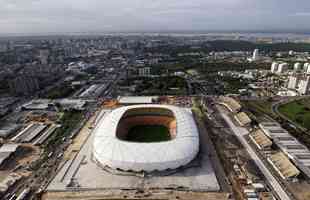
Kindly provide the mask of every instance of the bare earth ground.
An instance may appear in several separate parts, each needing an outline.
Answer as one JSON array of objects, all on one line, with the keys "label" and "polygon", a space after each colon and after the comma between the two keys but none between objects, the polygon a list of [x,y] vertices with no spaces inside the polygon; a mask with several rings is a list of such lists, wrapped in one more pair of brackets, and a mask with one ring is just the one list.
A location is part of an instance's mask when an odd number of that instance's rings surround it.
[{"label": "bare earth ground", "polygon": [[300,182],[302,183],[291,183],[289,186],[291,191],[294,191],[294,195],[296,196],[298,200],[309,200],[310,198],[310,187],[309,183],[305,182]]},{"label": "bare earth ground", "polygon": [[[9,158],[10,160],[10,162],[6,164],[5,169],[1,170],[0,171],[0,182],[6,178],[13,170],[16,166],[20,165],[23,166],[27,165],[32,162],[36,160],[40,157],[40,151],[39,147],[34,146],[29,144],[22,144],[20,148],[22,149],[14,156],[16,157]],[[18,170],[14,172],[18,172],[21,174],[25,175],[29,175],[27,172],[26,174],[24,170]]]},{"label": "bare earth ground", "polygon": [[42,197],[42,200],[100,200],[104,200],[133,199],[140,199],[138,200],[149,199],[147,200],[154,199],[158,200],[161,199],[168,199],[166,200],[175,199],[199,200],[227,200],[229,196],[225,193],[214,193],[210,192],[206,193],[192,192],[168,191],[150,191],[141,193],[133,191],[104,191],[100,190],[96,191],[91,191],[67,192],[50,192],[46,194]]}]

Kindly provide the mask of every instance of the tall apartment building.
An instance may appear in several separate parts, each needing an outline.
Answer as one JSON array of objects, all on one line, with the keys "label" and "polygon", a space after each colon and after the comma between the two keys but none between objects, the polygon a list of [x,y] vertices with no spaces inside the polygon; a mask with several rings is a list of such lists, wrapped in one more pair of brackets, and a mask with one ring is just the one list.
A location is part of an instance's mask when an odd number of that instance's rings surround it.
[{"label": "tall apartment building", "polygon": [[294,71],[299,71],[301,68],[301,63],[295,63],[294,66]]},{"label": "tall apartment building", "polygon": [[150,67],[142,67],[140,68],[139,69],[139,76],[147,77],[151,75],[151,71]]},{"label": "tall apartment building", "polygon": [[259,50],[257,49],[255,49],[253,53],[252,60],[255,61],[259,60]]},{"label": "tall apartment building", "polygon": [[279,63],[275,62],[273,62],[271,66],[271,71],[272,73],[276,73],[278,69]]},{"label": "tall apartment building", "polygon": [[39,51],[39,55],[40,63],[44,65],[48,64],[49,52],[49,50],[47,49],[42,49],[40,50]]},{"label": "tall apartment building", "polygon": [[308,74],[310,74],[310,63],[305,63],[304,66],[304,71]]},{"label": "tall apartment building", "polygon": [[304,63],[303,68],[304,71],[307,71],[308,69],[309,63]]},{"label": "tall apartment building", "polygon": [[289,77],[288,88],[291,89],[297,89],[299,80],[299,76],[297,75],[292,75]]},{"label": "tall apartment building", "polygon": [[279,73],[280,74],[285,72],[288,68],[288,64],[286,63],[280,63],[278,67],[277,73]]},{"label": "tall apartment building", "polygon": [[310,76],[306,76],[304,77],[299,81],[298,88],[299,93],[303,95],[309,94],[310,82]]}]

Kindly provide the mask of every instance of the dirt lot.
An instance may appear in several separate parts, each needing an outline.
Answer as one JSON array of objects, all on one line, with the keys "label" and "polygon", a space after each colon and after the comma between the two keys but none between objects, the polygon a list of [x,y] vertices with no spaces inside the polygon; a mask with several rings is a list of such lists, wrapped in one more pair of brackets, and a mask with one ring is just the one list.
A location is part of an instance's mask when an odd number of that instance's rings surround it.
[{"label": "dirt lot", "polygon": [[301,182],[299,183],[291,183],[289,186],[291,191],[294,191],[294,194],[298,200],[309,200],[310,198],[310,184],[306,182]]},{"label": "dirt lot", "polygon": [[31,145],[26,144],[22,144],[19,148],[17,152],[8,159],[3,167],[4,168],[0,170],[0,182],[4,180],[8,175],[14,171],[14,172],[26,177],[30,176],[31,172],[27,170],[25,170],[21,168],[16,170],[17,165],[18,166],[29,166],[29,164],[38,159],[40,155],[40,150],[38,147]]},{"label": "dirt lot", "polygon": [[23,166],[27,166],[30,163],[36,160],[40,157],[40,149],[37,147],[29,144],[22,144],[18,149],[10,158],[6,160],[0,172],[0,176],[3,172],[4,171],[9,172],[19,165]]}]

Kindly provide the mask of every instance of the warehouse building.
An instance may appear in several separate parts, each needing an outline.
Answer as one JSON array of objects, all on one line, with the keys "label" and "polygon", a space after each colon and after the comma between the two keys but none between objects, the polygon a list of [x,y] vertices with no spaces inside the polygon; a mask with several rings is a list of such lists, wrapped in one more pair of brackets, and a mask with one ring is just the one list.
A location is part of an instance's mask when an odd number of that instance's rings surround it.
[{"label": "warehouse building", "polygon": [[125,105],[129,105],[144,104],[152,104],[158,101],[158,96],[119,96],[118,99],[119,104]]},{"label": "warehouse building", "polygon": [[270,149],[272,145],[272,141],[259,129],[255,131],[250,134],[249,136],[252,141],[258,148],[258,149],[262,150],[266,150]]},{"label": "warehouse building", "polygon": [[234,117],[235,119],[239,124],[241,126],[246,126],[250,125],[251,121],[252,122],[248,115],[247,114],[243,112],[241,112],[237,113]]},{"label": "warehouse building", "polygon": [[92,85],[78,96],[81,98],[96,98],[100,96],[107,88],[107,85],[105,84],[94,84]]},{"label": "warehouse building", "polygon": [[295,138],[292,136],[284,129],[277,123],[273,122],[263,122],[265,123],[260,123],[259,126],[262,130],[280,149],[308,178],[310,178],[310,152],[308,148],[302,144]]},{"label": "warehouse building", "polygon": [[2,168],[6,160],[8,160],[11,156],[12,154],[16,152],[19,146],[19,144],[5,144],[0,147],[0,167]]},{"label": "warehouse building", "polygon": [[17,124],[8,124],[6,125],[1,127],[0,130],[0,137],[2,138],[6,138],[8,137],[15,132],[20,128],[21,128],[21,125]]},{"label": "warehouse building", "polygon": [[224,105],[227,109],[234,113],[238,113],[241,109],[242,107],[239,102],[238,102],[234,99],[230,97],[222,96],[218,99],[220,100],[220,104]]},{"label": "warehouse building", "polygon": [[283,179],[289,179],[297,177],[300,173],[300,171],[296,168],[294,164],[292,164],[290,160],[281,152],[277,152],[269,156],[268,160],[274,168],[279,174]]},{"label": "warehouse building", "polygon": [[19,132],[16,136],[12,138],[12,141],[17,142],[29,142],[31,141],[41,133],[41,132],[48,126],[43,123],[32,122],[25,128]]}]

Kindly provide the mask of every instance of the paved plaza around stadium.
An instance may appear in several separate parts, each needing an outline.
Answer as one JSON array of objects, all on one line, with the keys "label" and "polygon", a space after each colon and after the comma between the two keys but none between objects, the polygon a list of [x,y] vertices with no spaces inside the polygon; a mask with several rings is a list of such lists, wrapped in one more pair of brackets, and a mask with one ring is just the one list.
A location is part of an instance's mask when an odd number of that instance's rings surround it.
[{"label": "paved plaza around stadium", "polygon": [[[94,134],[92,133],[88,138],[77,156],[67,161],[49,185],[47,189],[49,191],[64,191],[72,189],[94,190],[103,189],[107,190],[128,189],[177,189],[195,191],[219,191],[220,187],[213,169],[212,164],[208,156],[209,154],[205,144],[201,144],[200,152],[198,157],[193,162],[188,165],[192,166],[185,169],[179,169],[170,174],[165,174],[146,176],[138,176],[131,174],[119,173],[115,174],[105,170],[97,165],[92,156],[93,148],[93,142]],[[67,187],[70,182],[72,187]]]}]

